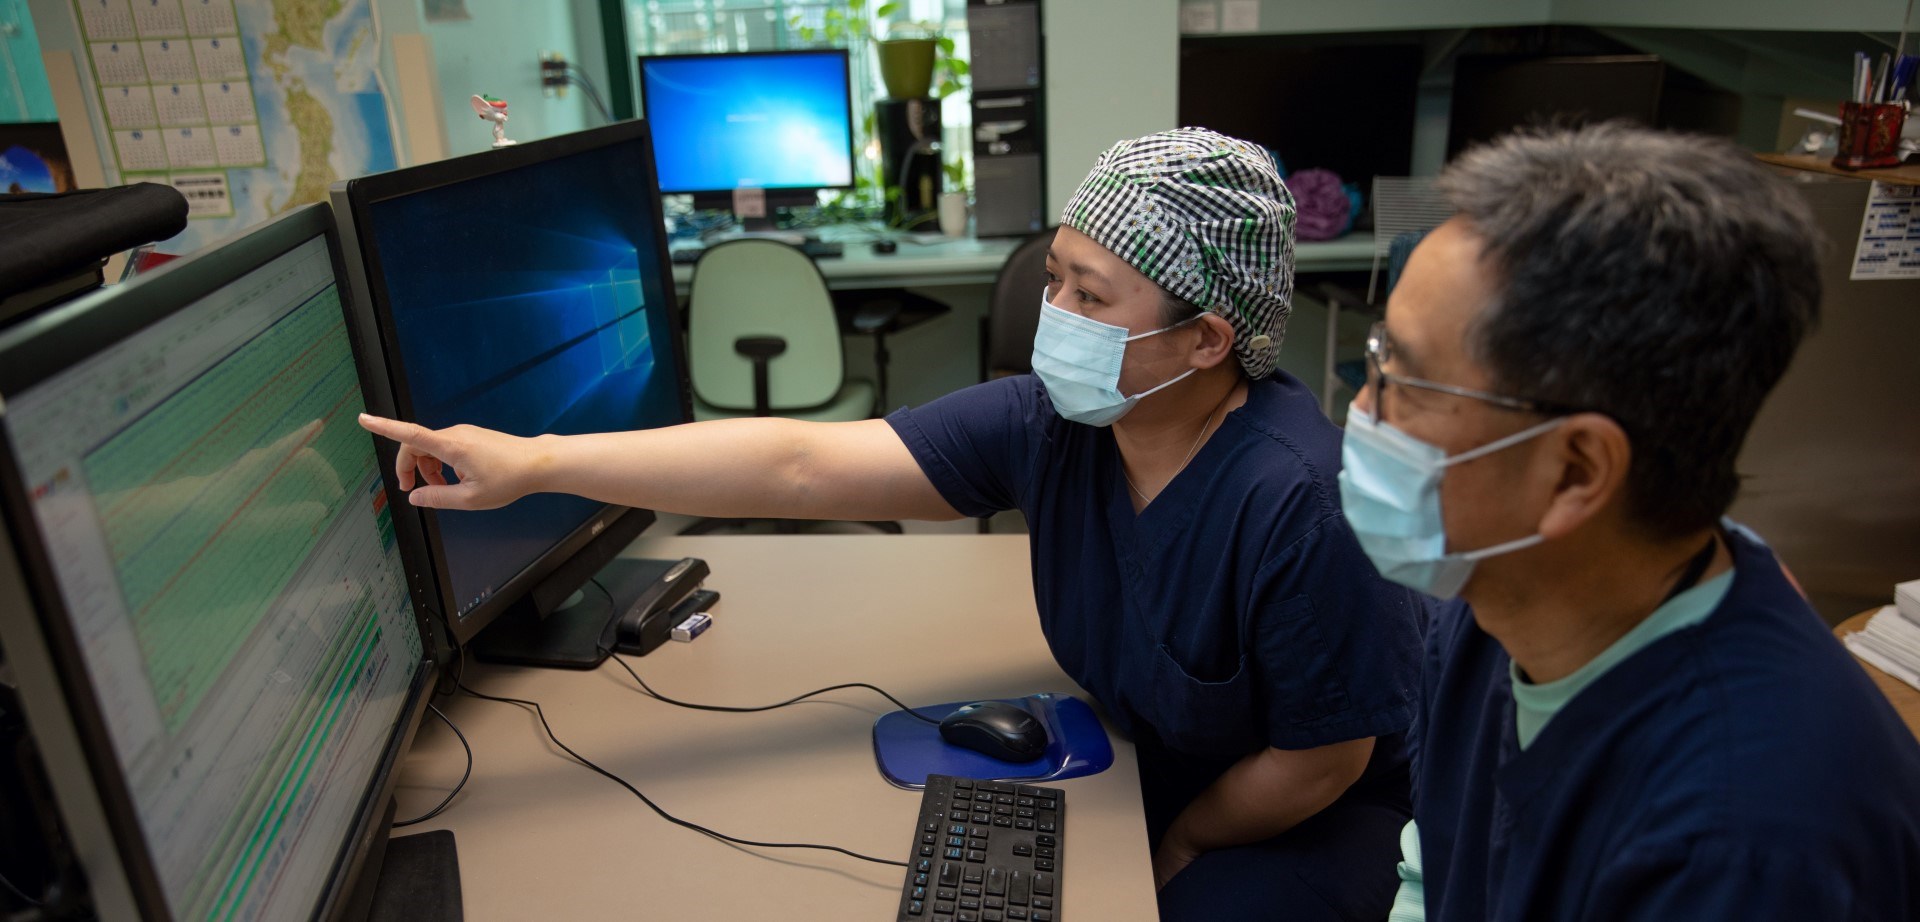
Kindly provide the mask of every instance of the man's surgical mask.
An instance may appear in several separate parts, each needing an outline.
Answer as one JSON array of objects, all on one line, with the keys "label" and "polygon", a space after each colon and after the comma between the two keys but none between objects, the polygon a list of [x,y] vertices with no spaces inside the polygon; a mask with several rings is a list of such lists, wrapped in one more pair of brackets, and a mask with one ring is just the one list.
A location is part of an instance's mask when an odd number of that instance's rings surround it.
[{"label": "man's surgical mask", "polygon": [[1200,315],[1160,329],[1131,336],[1126,328],[1100,322],[1049,304],[1044,291],[1032,358],[1032,369],[1045,387],[1056,411],[1065,419],[1097,427],[1109,426],[1127,414],[1140,400],[1195,373],[1194,367],[1164,383],[1129,397],[1119,390],[1119,378],[1127,344],[1171,330],[1195,319]]},{"label": "man's surgical mask", "polygon": [[1421,441],[1365,412],[1350,408],[1343,443],[1343,468],[1339,476],[1343,511],[1362,548],[1384,578],[1435,597],[1453,598],[1466,583],[1477,561],[1539,544],[1545,539],[1538,534],[1482,549],[1448,554],[1440,501],[1440,483],[1447,467],[1508,448],[1558,427],[1566,417],[1558,417],[1475,449],[1449,456],[1440,448]]}]

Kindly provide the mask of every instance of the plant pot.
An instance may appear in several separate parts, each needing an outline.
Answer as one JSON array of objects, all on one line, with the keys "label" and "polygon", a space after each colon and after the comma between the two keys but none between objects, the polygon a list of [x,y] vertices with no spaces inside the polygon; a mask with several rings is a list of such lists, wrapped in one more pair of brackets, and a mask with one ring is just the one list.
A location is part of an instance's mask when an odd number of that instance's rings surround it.
[{"label": "plant pot", "polygon": [[935,62],[936,44],[934,38],[918,39],[892,39],[876,43],[881,74],[889,97],[895,99],[911,99],[927,97],[930,93]]},{"label": "plant pot", "polygon": [[966,192],[955,191],[941,194],[938,205],[938,218],[941,231],[948,237],[959,238],[966,236],[968,229],[969,212]]}]

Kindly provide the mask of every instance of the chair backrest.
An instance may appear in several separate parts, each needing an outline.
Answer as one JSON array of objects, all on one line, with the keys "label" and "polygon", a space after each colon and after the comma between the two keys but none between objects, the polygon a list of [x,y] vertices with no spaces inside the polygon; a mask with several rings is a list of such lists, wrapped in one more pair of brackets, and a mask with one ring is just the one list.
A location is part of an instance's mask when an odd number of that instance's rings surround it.
[{"label": "chair backrest", "polygon": [[1057,228],[1049,228],[1023,241],[1009,257],[996,277],[990,297],[984,365],[988,378],[1031,372],[1031,356],[1039,318],[1041,293],[1045,286],[1045,264],[1047,254]]},{"label": "chair backrest", "polygon": [[1377,299],[1385,295],[1378,284],[1383,259],[1388,256],[1396,240],[1407,234],[1422,234],[1435,228],[1453,216],[1455,209],[1434,187],[1434,177],[1376,177],[1373,181],[1373,204],[1375,220],[1373,260],[1367,300],[1370,305],[1379,303]]},{"label": "chair backrest", "polygon": [[832,400],[844,383],[845,371],[842,339],[828,286],[815,264],[798,248],[773,240],[747,239],[721,243],[706,250],[696,265],[688,299],[688,354],[692,387],[699,400],[720,409],[750,411],[754,408],[753,362],[736,352],[735,342],[745,336],[775,336],[786,340],[786,350],[769,365],[770,404],[775,411],[816,407]]}]

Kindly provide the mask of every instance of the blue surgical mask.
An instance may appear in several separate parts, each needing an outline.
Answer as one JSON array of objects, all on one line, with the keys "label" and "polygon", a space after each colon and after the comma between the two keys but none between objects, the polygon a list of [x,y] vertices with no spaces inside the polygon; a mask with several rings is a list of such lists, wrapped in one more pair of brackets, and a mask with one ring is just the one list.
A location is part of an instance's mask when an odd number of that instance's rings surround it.
[{"label": "blue surgical mask", "polygon": [[1456,597],[1478,561],[1538,544],[1545,539],[1539,534],[1473,551],[1448,554],[1440,501],[1440,484],[1447,467],[1502,450],[1557,428],[1565,417],[1553,419],[1475,449],[1449,456],[1441,449],[1417,439],[1367,413],[1350,408],[1343,441],[1343,467],[1339,479],[1343,511],[1362,548],[1384,578],[1435,597]]},{"label": "blue surgical mask", "polygon": [[1200,316],[1153,331],[1130,336],[1126,328],[1099,322],[1048,303],[1044,291],[1032,359],[1033,370],[1045,387],[1056,412],[1065,419],[1097,427],[1109,426],[1127,414],[1140,400],[1195,373],[1193,367],[1164,383],[1129,397],[1119,391],[1119,378],[1127,344],[1174,329]]}]

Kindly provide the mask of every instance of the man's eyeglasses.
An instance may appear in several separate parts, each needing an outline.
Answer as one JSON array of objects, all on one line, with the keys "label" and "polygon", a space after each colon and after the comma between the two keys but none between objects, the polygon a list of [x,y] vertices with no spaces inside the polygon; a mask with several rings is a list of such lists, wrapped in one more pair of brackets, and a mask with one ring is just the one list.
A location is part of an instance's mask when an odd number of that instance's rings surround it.
[{"label": "man's eyeglasses", "polygon": [[1367,384],[1373,390],[1376,418],[1386,420],[1385,404],[1386,391],[1382,384],[1387,383],[1474,399],[1505,409],[1549,415],[1566,415],[1581,411],[1576,408],[1554,403],[1504,395],[1387,372],[1383,367],[1392,361],[1393,349],[1382,320],[1373,324],[1366,339]]}]

